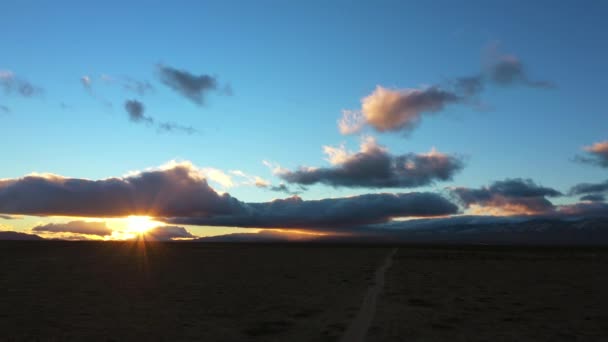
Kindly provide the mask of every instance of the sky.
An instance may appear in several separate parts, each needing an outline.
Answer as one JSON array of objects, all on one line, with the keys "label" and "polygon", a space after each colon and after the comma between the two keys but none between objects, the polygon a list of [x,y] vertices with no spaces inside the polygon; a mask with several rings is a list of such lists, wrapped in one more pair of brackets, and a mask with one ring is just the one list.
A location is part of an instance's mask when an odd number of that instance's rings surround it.
[{"label": "sky", "polygon": [[[608,47],[605,43],[607,3],[602,1],[575,2],[523,1],[341,2],[218,1],[128,2],[108,1],[92,4],[75,1],[7,1],[2,2],[0,29],[0,152],[4,160],[0,169],[0,229],[39,233],[47,237],[76,238],[121,238],[140,229],[142,222],[120,218],[142,215],[184,238],[278,228],[333,233],[353,230],[344,228],[411,218],[470,214],[493,215],[584,215],[608,212],[603,198],[607,191],[608,141],[604,93],[608,86]],[[112,232],[94,230],[97,234],[81,234],[91,221],[104,223]],[[131,209],[117,210],[107,199],[115,199]],[[171,199],[160,205],[158,197]]]}]

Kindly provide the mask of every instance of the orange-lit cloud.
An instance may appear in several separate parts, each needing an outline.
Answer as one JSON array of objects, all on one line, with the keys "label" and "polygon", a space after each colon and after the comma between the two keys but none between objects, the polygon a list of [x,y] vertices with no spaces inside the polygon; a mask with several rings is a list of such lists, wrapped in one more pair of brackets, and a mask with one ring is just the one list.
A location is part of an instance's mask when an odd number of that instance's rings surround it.
[{"label": "orange-lit cloud", "polygon": [[604,168],[608,168],[608,141],[601,141],[594,144],[590,146],[585,146],[583,149],[588,153],[584,156],[577,156],[575,160],[585,163],[596,165]]},{"label": "orange-lit cloud", "polygon": [[464,206],[470,210],[471,214],[482,215],[526,215],[549,214],[554,212],[555,208],[553,204],[545,197],[555,197],[563,195],[558,191],[551,188],[538,185],[529,179],[514,178],[501,181],[497,181],[488,186],[476,189],[461,187],[455,187],[448,189]]}]

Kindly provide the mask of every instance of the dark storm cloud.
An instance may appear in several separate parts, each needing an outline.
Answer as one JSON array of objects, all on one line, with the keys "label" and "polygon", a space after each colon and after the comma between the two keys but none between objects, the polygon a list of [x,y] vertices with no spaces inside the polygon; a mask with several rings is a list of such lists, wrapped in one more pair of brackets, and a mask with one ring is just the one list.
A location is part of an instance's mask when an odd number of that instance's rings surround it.
[{"label": "dark storm cloud", "polygon": [[386,222],[393,218],[399,217],[422,216],[438,216],[458,213],[458,207],[439,195],[431,193],[404,193],[400,194],[371,194],[342,198],[303,201],[299,196],[262,203],[247,203],[246,210],[233,214],[202,217],[177,217],[169,219],[170,223],[216,226],[228,226],[270,228],[300,228],[330,230],[335,229],[339,230],[347,226]]},{"label": "dark storm cloud", "polygon": [[12,71],[6,70],[0,70],[0,84],[4,90],[5,94],[9,95],[16,94],[25,97],[33,97],[42,94],[43,90],[41,87],[37,86],[26,80],[16,76]]},{"label": "dark storm cloud", "polygon": [[196,238],[196,236],[192,234],[183,227],[175,226],[159,226],[151,229],[145,232],[145,238],[147,239],[161,241],[170,241],[176,239],[183,239]]},{"label": "dark storm cloud", "polygon": [[[207,94],[212,91],[217,91],[219,88],[218,80],[214,77],[206,74],[196,75],[184,70],[175,69],[169,66],[160,65],[159,68],[160,79],[162,83],[184,96],[198,105],[203,105]],[[233,92],[229,86],[227,87],[230,90],[221,92],[228,95]]]},{"label": "dark storm cloud", "polygon": [[108,227],[105,222],[96,222],[76,221],[72,221],[67,223],[52,223],[44,225],[40,225],[33,228],[32,231],[36,232],[59,233],[69,233],[89,235],[108,236],[112,234],[112,230]]},{"label": "dark storm cloud", "polygon": [[361,146],[360,152],[351,154],[340,148],[325,147],[325,152],[329,154],[333,167],[315,168],[301,168],[295,171],[285,170],[279,170],[276,174],[286,182],[307,185],[320,183],[333,186],[379,188],[398,187],[405,188],[422,186],[431,184],[437,181],[451,180],[454,174],[463,168],[462,160],[453,156],[434,151],[424,154],[417,154],[411,153],[400,155],[391,155],[387,149],[379,145],[372,139],[368,139]]},{"label": "dark storm cloud", "polygon": [[605,168],[608,168],[608,140],[606,141],[598,142],[590,146],[583,147],[587,154],[583,156],[576,156],[575,159],[577,161],[594,165]]},{"label": "dark storm cloud", "polygon": [[205,179],[198,170],[189,164],[178,164],[169,168],[147,171],[123,178],[110,178],[96,181],[84,179],[68,178],[53,175],[37,176],[27,176],[22,178],[0,180],[0,213],[10,214],[75,216],[88,217],[116,217],[133,215],[156,216],[181,216],[227,214],[240,209],[243,204],[228,194],[220,195],[208,185]]},{"label": "dark storm cloud", "polygon": [[490,212],[527,215],[549,213],[553,211],[555,207],[546,197],[555,197],[563,195],[560,192],[554,189],[538,185],[529,179],[507,179],[503,181],[496,181],[489,186],[476,189],[461,187],[450,188],[451,193],[467,208],[474,206],[480,207],[482,212]]},{"label": "dark storm cloud", "polygon": [[136,100],[127,100],[124,105],[127,112],[129,116],[129,119],[133,122],[139,123],[144,122],[149,124],[153,123],[154,120],[150,117],[145,116],[144,113],[145,109],[144,104]]}]

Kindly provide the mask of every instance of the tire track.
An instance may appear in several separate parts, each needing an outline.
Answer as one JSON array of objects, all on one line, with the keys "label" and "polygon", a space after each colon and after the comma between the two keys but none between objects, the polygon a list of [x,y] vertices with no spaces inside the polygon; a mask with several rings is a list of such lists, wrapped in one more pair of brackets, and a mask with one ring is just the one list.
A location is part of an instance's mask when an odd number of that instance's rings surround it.
[{"label": "tire track", "polygon": [[398,250],[398,248],[394,248],[389,254],[382,265],[377,269],[375,274],[374,283],[368,290],[366,294],[360,309],[357,315],[350,324],[340,340],[342,342],[364,342],[368,331],[375,315],[377,298],[384,288],[385,278],[385,274],[388,268],[391,266],[393,257]]}]

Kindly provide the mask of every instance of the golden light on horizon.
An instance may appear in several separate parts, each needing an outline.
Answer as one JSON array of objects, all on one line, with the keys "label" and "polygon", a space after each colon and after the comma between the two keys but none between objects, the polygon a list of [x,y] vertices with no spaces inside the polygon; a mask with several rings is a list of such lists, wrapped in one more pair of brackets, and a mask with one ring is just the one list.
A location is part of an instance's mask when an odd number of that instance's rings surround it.
[{"label": "golden light on horizon", "polygon": [[130,216],[126,218],[126,227],[128,232],[138,235],[143,234],[152,229],[160,225],[160,223],[155,221],[149,216]]}]

